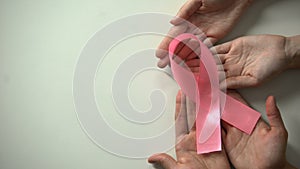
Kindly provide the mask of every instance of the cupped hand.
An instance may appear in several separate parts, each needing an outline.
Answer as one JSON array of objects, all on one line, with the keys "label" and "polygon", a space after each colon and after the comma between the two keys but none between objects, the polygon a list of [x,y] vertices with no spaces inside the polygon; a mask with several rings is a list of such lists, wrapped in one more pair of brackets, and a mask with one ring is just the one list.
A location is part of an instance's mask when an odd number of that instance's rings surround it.
[{"label": "cupped hand", "polygon": [[[166,169],[229,169],[230,167],[225,151],[219,152],[215,152],[201,155],[197,154],[196,147],[196,133],[195,126],[189,127],[192,129],[189,129],[188,120],[193,118],[188,117],[189,115],[187,108],[186,99],[183,94],[178,93],[176,100],[176,133],[177,143],[175,148],[177,160],[170,156],[164,153],[152,155],[148,160],[149,162],[162,167]],[[190,113],[194,115],[196,113]]]},{"label": "cupped hand", "polygon": [[[196,35],[200,35],[202,39],[209,43],[213,44],[225,36],[231,30],[242,14],[249,5],[252,0],[188,0],[181,8],[177,14],[175,19],[171,20],[171,23],[174,25],[171,29],[166,37],[162,41],[159,46],[157,50],[156,55],[160,60],[157,65],[162,68],[166,66],[169,62],[167,55],[168,55],[168,47],[171,40],[176,36],[182,33],[192,33]],[[194,42],[190,42],[191,49],[185,45],[181,45],[181,48],[177,52],[183,59],[188,57],[192,59],[195,54],[193,54]],[[200,30],[195,30],[198,28]]]},{"label": "cupped hand", "polygon": [[226,75],[226,79],[221,84],[222,88],[238,88],[256,86],[273,77],[274,76],[287,69],[291,61],[289,59],[286,54],[285,46],[286,38],[282,36],[274,35],[257,35],[255,36],[247,36],[235,39],[235,40],[214,47],[215,51],[218,55],[223,65],[224,70]]},{"label": "cupped hand", "polygon": [[[292,168],[286,160],[285,154],[286,152],[288,134],[283,122],[279,111],[276,105],[275,98],[271,96],[266,99],[266,112],[269,122],[269,126],[265,121],[261,119],[257,123],[256,127],[251,135],[246,134],[225,122],[222,122],[222,127],[225,129],[222,133],[222,137],[225,149],[228,156],[231,162],[235,168],[252,169],[256,168],[267,169],[273,169]],[[239,94],[235,93],[230,93],[228,94],[246,104]]]}]

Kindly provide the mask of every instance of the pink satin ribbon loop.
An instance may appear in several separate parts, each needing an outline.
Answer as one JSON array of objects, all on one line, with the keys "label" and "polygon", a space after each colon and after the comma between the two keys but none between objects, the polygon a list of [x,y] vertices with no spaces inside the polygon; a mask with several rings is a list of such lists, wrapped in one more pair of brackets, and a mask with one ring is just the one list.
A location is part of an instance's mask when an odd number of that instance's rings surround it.
[{"label": "pink satin ribbon loop", "polygon": [[[218,71],[216,63],[212,54],[206,45],[195,36],[196,35],[186,33],[178,36],[169,44],[169,55],[171,68],[174,78],[179,85],[183,93],[196,103],[196,126],[197,148],[197,153],[202,154],[221,150],[221,131],[220,118],[236,127],[248,134],[251,133],[260,117],[261,114],[252,109],[220,91],[219,86]],[[201,51],[200,58],[200,70],[198,75],[196,75],[190,71],[187,67],[183,67],[176,63],[173,58],[175,50],[179,43],[186,39],[194,39],[199,42]]]}]

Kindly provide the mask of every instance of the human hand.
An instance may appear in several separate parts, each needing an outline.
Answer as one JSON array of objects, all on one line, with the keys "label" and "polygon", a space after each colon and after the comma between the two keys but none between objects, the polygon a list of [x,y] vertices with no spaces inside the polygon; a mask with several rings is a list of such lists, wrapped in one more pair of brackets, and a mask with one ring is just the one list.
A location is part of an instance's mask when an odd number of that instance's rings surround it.
[{"label": "human hand", "polygon": [[[249,168],[274,169],[293,168],[286,160],[285,153],[286,151],[288,134],[283,122],[279,111],[276,105],[274,97],[271,96],[266,99],[266,112],[269,122],[269,126],[265,121],[261,119],[258,122],[252,134],[248,135],[244,133],[236,128],[230,125],[225,122],[222,122],[222,126],[224,130],[222,132],[222,138],[225,149],[228,156],[231,162],[235,168],[242,168],[244,169]],[[242,102],[246,104],[246,103],[238,93],[234,92],[230,92],[229,95]]]},{"label": "human hand", "polygon": [[225,72],[226,78],[221,84],[221,88],[240,88],[245,87],[256,86],[278,74],[288,68],[291,61],[289,57],[286,55],[285,48],[285,44],[286,38],[282,36],[272,35],[257,35],[255,36],[249,36],[238,38],[232,41],[214,47],[215,51],[218,55],[222,63]]},{"label": "human hand", "polygon": [[168,155],[163,153],[150,156],[148,160],[150,163],[154,163],[155,165],[159,165],[166,169],[209,169],[209,168],[214,169],[230,169],[230,167],[225,151],[219,152],[214,152],[206,154],[200,154],[202,155],[197,154],[196,147],[196,130],[194,124],[189,130],[188,120],[192,118],[188,117],[186,99],[184,95],[179,92],[176,98],[176,112],[175,116],[177,120],[175,124],[176,126],[176,137],[177,143],[175,148],[176,152],[177,160]]},{"label": "human hand", "polygon": [[[171,22],[174,26],[170,30],[168,34],[169,36],[165,37],[160,44],[156,53],[156,55],[160,60],[157,65],[162,68],[166,66],[169,62],[167,55],[168,55],[168,48],[169,44],[174,37],[182,33],[192,33],[198,35],[200,34],[199,30],[204,33],[207,39],[206,40],[213,44],[225,36],[232,29],[234,25],[245,10],[249,5],[252,0],[188,0],[181,8],[177,14],[175,19],[171,20]],[[179,49],[176,54],[182,57],[183,59],[188,58],[192,59],[196,55],[192,52],[195,46],[195,42],[191,41],[189,44],[191,49],[185,45],[181,45]],[[196,28],[201,29],[196,31]],[[203,35],[199,35],[203,38]]]}]

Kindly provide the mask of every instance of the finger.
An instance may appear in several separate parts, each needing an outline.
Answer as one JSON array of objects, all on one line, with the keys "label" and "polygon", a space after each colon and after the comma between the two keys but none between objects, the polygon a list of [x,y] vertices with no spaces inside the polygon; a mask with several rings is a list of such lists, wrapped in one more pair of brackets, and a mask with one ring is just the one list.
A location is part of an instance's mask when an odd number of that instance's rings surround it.
[{"label": "finger", "polygon": [[157,58],[161,58],[160,59],[165,57],[168,56],[168,46],[172,40],[173,39],[169,37],[165,37],[160,44],[157,49],[155,54]]},{"label": "finger", "polygon": [[223,82],[226,78],[225,72],[223,71],[218,71],[219,83]]},{"label": "finger", "polygon": [[199,47],[197,48],[189,54],[185,60],[186,60],[186,61],[200,58],[201,48]]},{"label": "finger", "polygon": [[249,76],[239,76],[235,77],[231,77],[225,78],[227,79],[221,82],[220,87],[222,89],[227,89],[225,88],[232,89],[236,89],[240,88],[256,86],[258,84],[257,79],[254,78]]},{"label": "finger", "polygon": [[192,52],[188,54],[188,55],[185,59],[185,61],[187,61],[199,58],[198,56],[200,55],[196,54],[193,50]]},{"label": "finger", "polygon": [[191,100],[188,98],[186,98],[187,115],[187,119],[188,127],[189,131],[194,131],[196,128],[195,129],[196,113],[196,103]]},{"label": "finger", "polygon": [[165,57],[159,60],[157,64],[157,65],[159,68],[163,68],[167,66],[168,65],[170,61],[168,56],[165,56]]},{"label": "finger", "polygon": [[174,58],[174,60],[178,62],[177,60],[181,61],[179,63],[179,64],[188,71],[189,71],[195,74],[199,73],[200,63],[200,59],[196,59],[183,62],[185,61],[183,61],[178,57],[179,58]]},{"label": "finger", "polygon": [[224,70],[222,65],[217,65],[218,72],[219,82],[220,83],[226,80],[226,72]]},{"label": "finger", "polygon": [[213,57],[215,61],[215,64],[219,66],[219,65],[223,66],[222,60],[220,59],[219,55],[215,54],[214,53]]},{"label": "finger", "polygon": [[242,72],[242,71],[239,65],[227,63],[225,63],[224,62],[223,67],[225,71],[226,76],[227,78],[232,77],[237,77],[241,76]]},{"label": "finger", "polygon": [[188,41],[188,39],[184,39],[186,40],[182,40],[177,46],[174,52],[175,55],[179,56],[179,54],[184,47],[185,45]]},{"label": "finger", "polygon": [[225,60],[226,54],[214,54],[214,57],[217,58],[218,58],[217,64],[220,65],[225,63]]},{"label": "finger", "polygon": [[171,24],[176,25],[180,24],[181,23],[185,20],[188,20],[191,16],[193,14],[201,7],[202,3],[200,0],[190,0],[184,4],[180,9],[177,14],[175,18],[170,21]]},{"label": "finger", "polygon": [[167,35],[162,41],[159,45],[157,50],[156,51],[156,57],[161,58],[163,58],[168,55],[168,50],[170,42],[174,39],[173,38],[186,31],[187,27],[187,24],[179,24],[181,25],[171,27],[171,28],[168,33]]},{"label": "finger", "polygon": [[213,37],[208,37],[204,39],[203,42],[208,48],[210,48],[219,40]]},{"label": "finger", "polygon": [[186,65],[191,68],[192,67],[199,67],[200,65],[200,59],[192,59],[194,60],[189,60],[185,62]]},{"label": "finger", "polygon": [[148,162],[154,164],[160,165],[161,166],[165,169],[173,169],[175,168],[177,164],[174,158],[171,157],[171,156],[164,153],[160,154],[158,154],[152,155],[152,156],[148,158]]},{"label": "finger", "polygon": [[216,52],[214,53],[221,54],[225,54],[229,52],[232,44],[232,41],[231,41],[229,42],[228,42],[218,45],[214,47],[212,48],[214,49],[210,49]]},{"label": "finger", "polygon": [[176,97],[176,101],[175,114],[175,120],[177,120],[181,107],[182,97],[182,93],[180,89],[177,93]]},{"label": "finger", "polygon": [[190,71],[194,73],[194,75],[198,75],[200,70],[200,67],[193,67],[189,69],[192,70]]},{"label": "finger", "polygon": [[283,121],[279,110],[276,104],[276,102],[274,96],[269,96],[266,101],[266,112],[269,122],[269,126],[270,124],[271,129],[274,128],[283,129],[285,130],[284,122]]},{"label": "finger", "polygon": [[224,71],[224,66],[222,65],[217,65],[217,70],[220,71],[224,72],[225,70]]},{"label": "finger", "polygon": [[180,92],[179,91],[176,98],[176,102],[175,119],[176,119],[175,123],[176,137],[176,141],[179,142],[183,136],[187,134],[188,132],[187,116],[186,105],[186,96]]},{"label": "finger", "polygon": [[181,49],[178,53],[176,53],[178,56],[184,60],[186,60],[189,55],[191,55],[199,46],[199,45],[198,41],[194,40],[195,39],[191,39],[187,41],[186,41]]}]

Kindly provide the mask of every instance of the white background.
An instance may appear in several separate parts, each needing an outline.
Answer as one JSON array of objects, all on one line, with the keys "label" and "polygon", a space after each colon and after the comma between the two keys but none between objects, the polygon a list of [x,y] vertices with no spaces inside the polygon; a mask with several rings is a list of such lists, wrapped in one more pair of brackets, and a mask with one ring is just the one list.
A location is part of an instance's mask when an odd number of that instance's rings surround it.
[{"label": "white background", "polygon": [[[72,82],[74,69],[81,50],[91,36],[97,31],[114,20],[137,13],[148,12],[160,12],[174,15],[185,0],[166,0],[162,1],[150,0],[91,0],[87,1],[55,0],[32,0],[22,1],[12,0],[8,1],[0,0],[0,7],[0,133],[0,169],[7,169],[55,169],[59,168],[70,169],[83,169],[141,168],[149,168],[146,159],[131,159],[119,157],[102,150],[91,141],[82,130],[76,116],[72,93]],[[300,154],[300,136],[299,132],[300,118],[300,92],[299,88],[300,78],[298,70],[286,72],[273,80],[258,88],[246,89],[241,90],[244,96],[251,104],[255,108],[264,113],[264,99],[271,94],[276,96],[284,120],[289,133],[289,143],[287,151],[288,161],[300,168],[299,158]],[[300,34],[300,13],[299,9],[300,1],[296,0],[263,0],[255,3],[242,18],[235,29],[224,41],[243,35],[258,34],[278,34],[288,36]],[[171,87],[166,89],[166,93],[171,93],[168,97],[169,108],[167,116],[172,120],[172,112],[175,93],[177,86],[170,80],[165,83]],[[149,41],[152,47],[156,47],[161,38],[155,38]],[[150,73],[147,77],[153,82],[161,83],[158,78]],[[143,85],[144,77],[138,77],[134,87]],[[137,131],[133,134],[140,134],[144,131]],[[141,101],[141,106],[148,106]],[[135,97],[140,98],[137,91]]]}]

